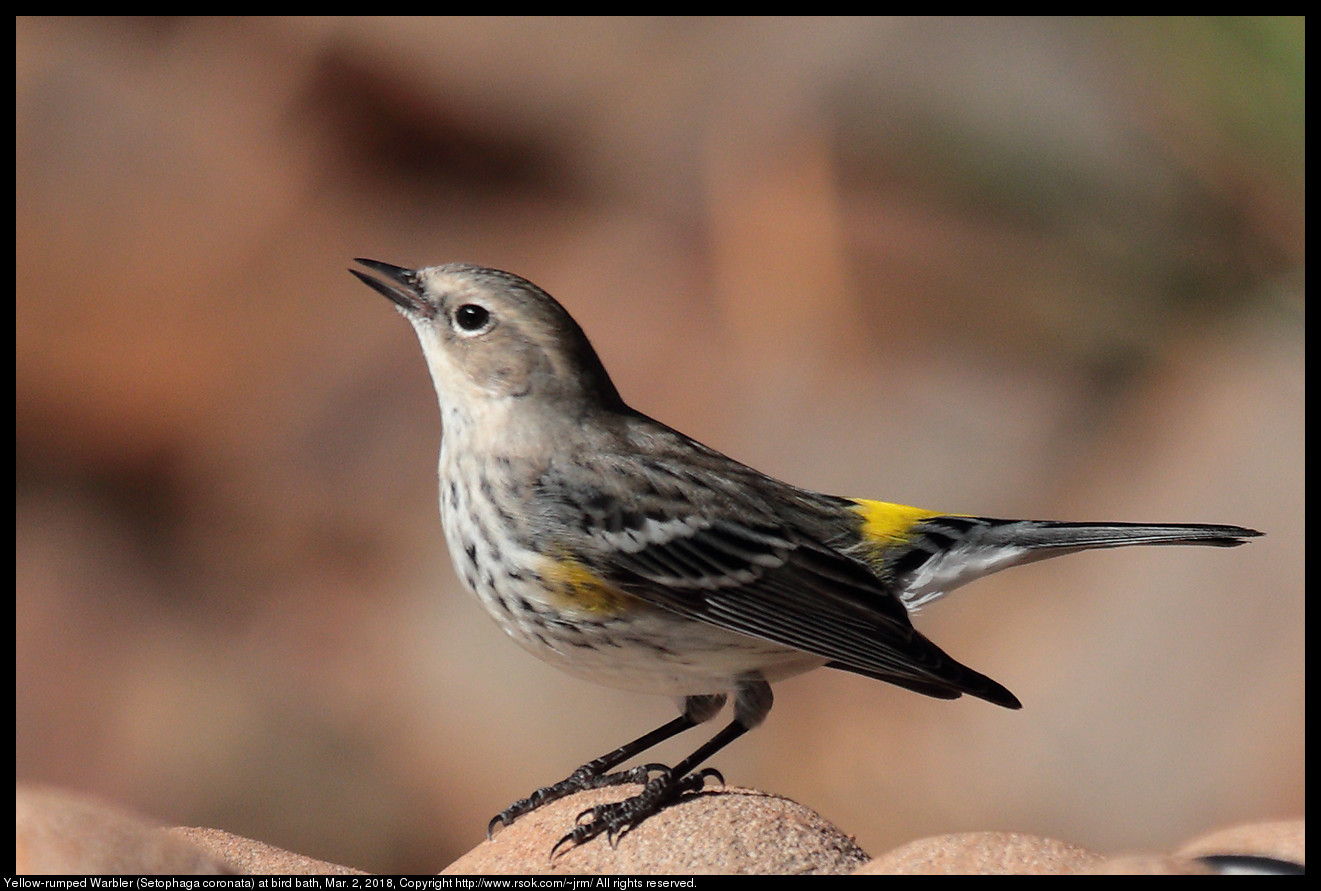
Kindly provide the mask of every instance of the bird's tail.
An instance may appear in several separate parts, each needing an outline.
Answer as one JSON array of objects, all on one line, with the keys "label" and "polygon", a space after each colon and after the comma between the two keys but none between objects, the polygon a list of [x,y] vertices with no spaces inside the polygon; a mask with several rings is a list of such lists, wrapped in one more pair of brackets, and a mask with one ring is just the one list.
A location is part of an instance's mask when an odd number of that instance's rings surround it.
[{"label": "bird's tail", "polygon": [[[1109,523],[1013,520],[932,514],[922,511],[898,535],[893,524],[885,527],[887,535],[875,539],[875,546],[866,557],[892,583],[909,609],[925,604],[972,580],[1009,567],[1083,550],[1141,545],[1197,545],[1235,547],[1262,533],[1252,529],[1229,525]],[[881,527],[872,518],[891,515],[880,502],[859,502],[859,511],[867,519],[864,529]]]}]

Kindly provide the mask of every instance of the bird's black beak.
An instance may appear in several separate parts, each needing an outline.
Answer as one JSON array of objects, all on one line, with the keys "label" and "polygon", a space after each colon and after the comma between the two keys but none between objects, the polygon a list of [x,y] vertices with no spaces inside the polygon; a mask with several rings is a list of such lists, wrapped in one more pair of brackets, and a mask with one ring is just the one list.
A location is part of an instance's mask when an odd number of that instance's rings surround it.
[{"label": "bird's black beak", "polygon": [[429,306],[420,296],[416,271],[382,262],[363,258],[355,258],[354,262],[366,267],[388,278],[389,282],[379,280],[354,269],[348,270],[361,281],[389,299],[410,315],[424,315],[428,313]]}]

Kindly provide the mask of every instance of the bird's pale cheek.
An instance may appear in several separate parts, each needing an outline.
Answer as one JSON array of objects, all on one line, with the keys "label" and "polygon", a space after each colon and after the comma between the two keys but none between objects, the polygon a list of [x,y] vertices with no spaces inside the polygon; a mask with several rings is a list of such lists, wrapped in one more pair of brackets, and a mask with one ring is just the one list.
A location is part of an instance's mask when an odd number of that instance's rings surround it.
[{"label": "bird's pale cheek", "polygon": [[531,388],[531,376],[526,369],[510,366],[502,366],[492,370],[487,379],[486,383],[489,390],[500,395],[515,397],[527,395]]},{"label": "bird's pale cheek", "polygon": [[522,397],[534,392],[542,392],[552,386],[555,379],[548,369],[548,364],[541,353],[535,349],[514,343],[503,343],[498,351],[490,346],[480,352],[473,350],[464,366],[477,385],[491,395],[506,397]]}]

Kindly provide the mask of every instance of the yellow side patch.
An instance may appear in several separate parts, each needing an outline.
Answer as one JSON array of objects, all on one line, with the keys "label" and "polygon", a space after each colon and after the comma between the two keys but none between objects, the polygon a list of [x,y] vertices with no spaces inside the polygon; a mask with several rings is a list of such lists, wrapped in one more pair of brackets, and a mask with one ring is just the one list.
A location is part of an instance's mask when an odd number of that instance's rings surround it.
[{"label": "yellow side patch", "polygon": [[863,499],[850,499],[857,505],[852,509],[863,517],[862,534],[869,543],[880,547],[884,547],[906,541],[912,528],[921,521],[938,516],[949,516],[944,512],[927,510],[903,505]]},{"label": "yellow side patch", "polygon": [[636,599],[603,581],[579,562],[570,558],[546,558],[541,574],[548,590],[557,601],[557,606],[600,615],[614,615],[628,608]]}]

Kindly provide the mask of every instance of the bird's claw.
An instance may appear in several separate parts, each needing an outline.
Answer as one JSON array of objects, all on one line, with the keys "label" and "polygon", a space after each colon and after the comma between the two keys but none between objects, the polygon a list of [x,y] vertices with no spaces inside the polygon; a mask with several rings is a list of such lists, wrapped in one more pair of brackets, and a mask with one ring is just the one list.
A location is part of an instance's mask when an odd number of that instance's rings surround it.
[{"label": "bird's claw", "polygon": [[515,802],[495,816],[488,822],[487,833],[488,839],[492,838],[497,827],[505,828],[522,816],[544,805],[582,791],[624,784],[647,784],[653,772],[669,770],[664,764],[649,764],[614,773],[604,773],[593,769],[593,765],[589,764],[579,768],[567,778],[555,784],[537,790],[527,797]]},{"label": "bird's claw", "polygon": [[549,855],[553,860],[561,850],[576,847],[603,835],[612,847],[626,834],[686,793],[700,791],[708,778],[714,778],[723,785],[723,778],[717,769],[708,768],[676,778],[668,766],[657,764],[649,764],[640,769],[659,773],[647,782],[641,793],[621,801],[600,804],[584,810],[577,815],[574,828],[557,841]]}]

